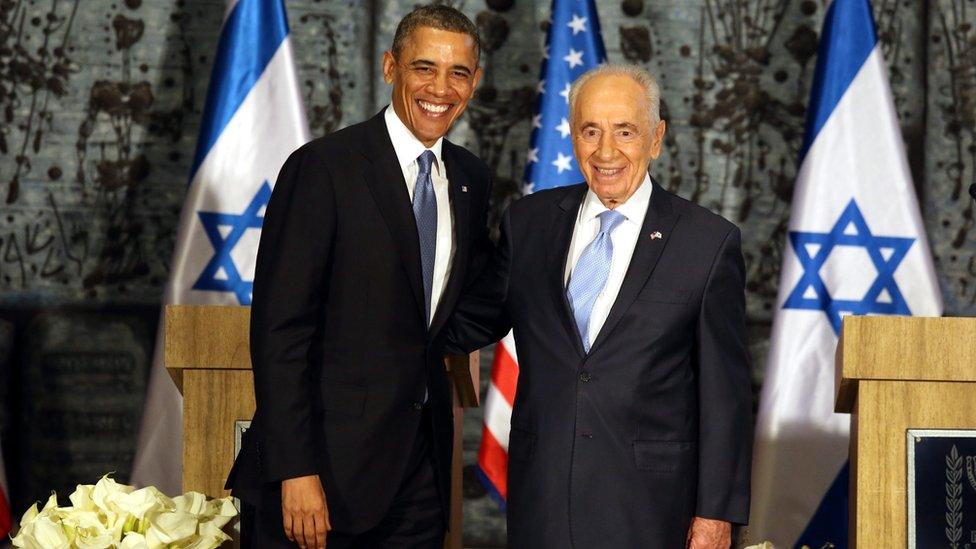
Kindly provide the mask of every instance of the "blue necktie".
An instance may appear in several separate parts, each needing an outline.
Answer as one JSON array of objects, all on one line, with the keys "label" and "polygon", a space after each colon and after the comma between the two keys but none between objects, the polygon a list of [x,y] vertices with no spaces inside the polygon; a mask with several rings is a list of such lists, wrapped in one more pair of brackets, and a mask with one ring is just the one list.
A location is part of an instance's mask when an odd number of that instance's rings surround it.
[{"label": "blue necktie", "polygon": [[611,232],[627,218],[623,214],[610,209],[599,214],[601,224],[599,232],[594,240],[584,249],[571,274],[567,289],[567,295],[572,308],[584,349],[588,353],[590,349],[589,330],[590,318],[595,301],[603,289],[609,276],[613,251]]},{"label": "blue necktie", "polygon": [[437,233],[437,202],[431,177],[431,168],[435,157],[433,151],[425,150],[417,159],[419,170],[414,191],[412,204],[418,231],[424,291],[426,320],[429,324],[431,316],[432,279],[433,275],[435,258]]}]

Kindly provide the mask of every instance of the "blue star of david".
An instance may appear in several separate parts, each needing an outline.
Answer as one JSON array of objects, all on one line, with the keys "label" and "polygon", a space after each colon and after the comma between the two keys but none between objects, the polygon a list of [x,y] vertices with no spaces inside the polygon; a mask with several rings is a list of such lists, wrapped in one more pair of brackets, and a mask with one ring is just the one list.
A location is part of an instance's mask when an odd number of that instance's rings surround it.
[{"label": "blue star of david", "polygon": [[[257,193],[242,214],[232,214],[217,212],[197,212],[205,232],[215,252],[210,260],[193,286],[195,290],[233,292],[241,305],[250,305],[253,286],[253,280],[243,280],[230,254],[248,229],[261,229],[263,222],[263,215],[259,215],[268,203],[272,191],[268,182],[264,181]],[[220,227],[231,227],[226,237],[221,235]],[[222,273],[224,277],[218,278],[218,273]]]},{"label": "blue star of david", "polygon": [[[804,270],[803,274],[783,305],[784,309],[820,310],[826,314],[835,333],[840,333],[842,313],[861,315],[868,314],[910,315],[910,310],[894,279],[894,273],[914,242],[915,238],[877,236],[872,234],[856,202],[852,199],[830,231],[826,233],[791,231],[789,235],[792,246]],[[820,270],[835,246],[848,246],[865,248],[877,272],[877,276],[861,300],[842,300],[832,298],[820,274]],[[814,245],[815,251],[811,254],[808,245]]]}]

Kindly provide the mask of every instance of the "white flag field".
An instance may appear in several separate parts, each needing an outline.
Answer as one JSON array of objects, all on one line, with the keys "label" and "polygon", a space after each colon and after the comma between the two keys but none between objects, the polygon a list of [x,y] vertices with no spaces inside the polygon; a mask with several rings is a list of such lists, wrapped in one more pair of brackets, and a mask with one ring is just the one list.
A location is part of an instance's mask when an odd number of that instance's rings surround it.
[{"label": "white flag field", "polygon": [[849,314],[940,316],[943,310],[939,289],[887,77],[887,69],[876,34],[868,0],[835,0],[827,10],[809,111],[806,141],[794,193],[788,240],[785,245],[778,298],[756,432],[750,540],[772,540],[778,547],[847,545],[847,476],[849,415],[834,413],[834,357],[842,317]]},{"label": "white flag field", "polygon": [[[228,3],[212,71],[190,182],[182,213],[163,304],[249,305],[257,250],[264,211],[280,168],[289,154],[310,139],[296,72],[283,0],[235,0]],[[163,334],[160,323],[132,477],[132,484],[156,486],[167,494],[181,493],[182,433],[182,398],[162,364]]]}]

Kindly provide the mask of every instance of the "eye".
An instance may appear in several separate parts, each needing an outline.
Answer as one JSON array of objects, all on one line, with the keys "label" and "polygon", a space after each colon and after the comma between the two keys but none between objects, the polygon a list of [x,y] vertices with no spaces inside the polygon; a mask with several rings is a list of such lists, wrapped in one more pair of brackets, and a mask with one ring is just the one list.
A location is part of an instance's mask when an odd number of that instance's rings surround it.
[{"label": "eye", "polygon": [[453,77],[466,80],[469,77],[468,73],[461,71],[453,71],[452,74]]}]

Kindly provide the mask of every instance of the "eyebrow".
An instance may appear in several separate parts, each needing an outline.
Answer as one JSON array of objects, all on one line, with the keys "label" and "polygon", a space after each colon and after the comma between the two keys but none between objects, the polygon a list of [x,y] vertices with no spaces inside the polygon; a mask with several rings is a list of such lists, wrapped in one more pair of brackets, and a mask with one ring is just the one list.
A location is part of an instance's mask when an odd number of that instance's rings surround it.
[{"label": "eyebrow", "polygon": [[[436,68],[437,64],[433,61],[425,59],[419,59],[410,63],[410,67],[432,67]],[[461,71],[468,75],[473,74],[470,68],[464,65],[456,64],[451,67],[452,70],[456,70]]]},{"label": "eyebrow", "polygon": [[[635,124],[627,122],[623,122],[619,123],[613,124],[613,129],[628,129],[635,130],[638,128]],[[582,124],[582,129],[592,128],[601,129],[598,123],[590,121]]]}]

